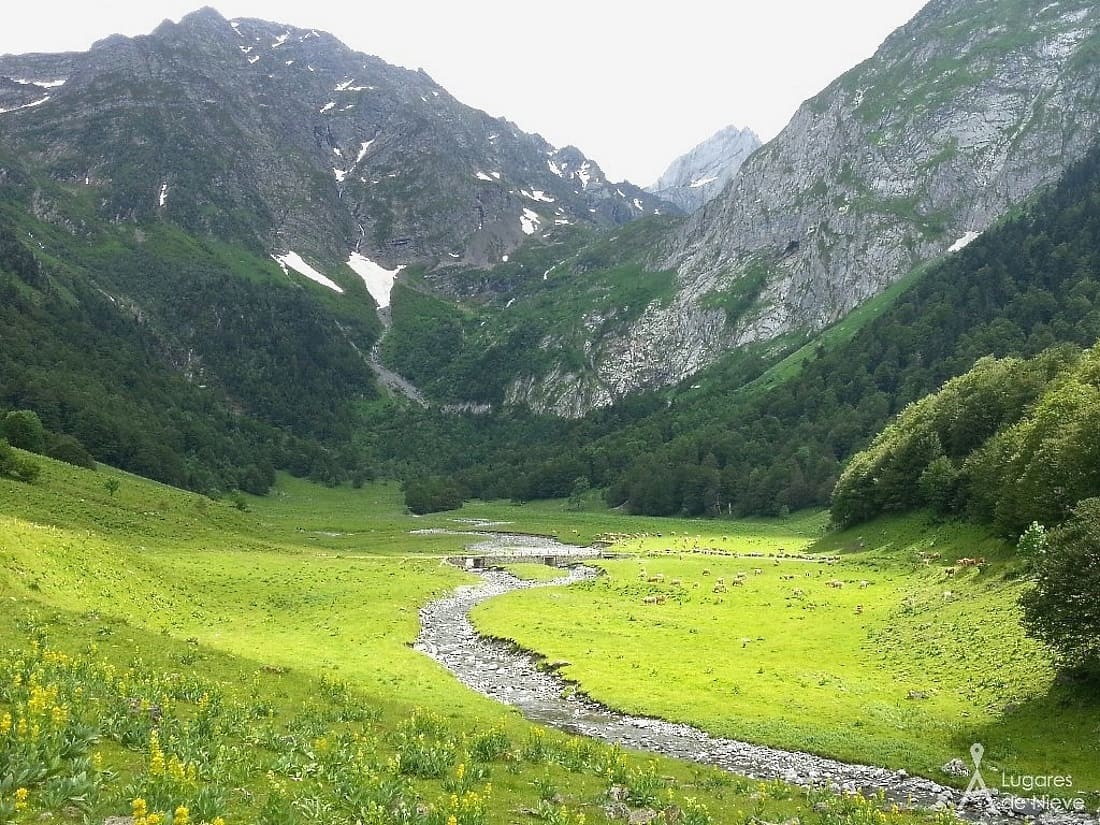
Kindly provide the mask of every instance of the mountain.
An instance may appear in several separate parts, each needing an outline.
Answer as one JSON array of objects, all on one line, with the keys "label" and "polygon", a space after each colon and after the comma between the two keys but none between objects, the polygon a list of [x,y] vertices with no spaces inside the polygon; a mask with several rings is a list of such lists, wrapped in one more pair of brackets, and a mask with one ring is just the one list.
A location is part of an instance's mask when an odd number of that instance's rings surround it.
[{"label": "mountain", "polygon": [[497,262],[529,237],[547,237],[567,225],[611,226],[672,207],[629,183],[610,183],[598,165],[574,147],[555,148],[541,138],[459,102],[422,71],[408,71],[349,49],[330,34],[256,20],[226,20],[213,9],[204,9],[139,38],[106,38],[84,54],[9,56],[0,59],[0,140],[12,151],[59,182],[90,187],[102,219],[125,221],[167,220],[193,232],[291,258],[283,263],[303,274],[298,255],[323,273],[347,263],[369,283],[402,265],[459,262],[483,265]]},{"label": "mountain", "polygon": [[748,128],[742,129],[731,125],[722,129],[671,163],[657,181],[646,188],[649,192],[676,205],[690,215],[718,195],[734,177],[746,159],[762,145],[758,136]]},{"label": "mountain", "polygon": [[378,347],[391,289],[401,266],[413,277],[442,268],[500,267],[517,248],[541,247],[677,208],[628,183],[611,183],[596,163],[574,147],[561,148],[457,101],[423,72],[402,69],[348,48],[330,34],[251,19],[229,20],[205,8],[142,37],[108,37],[84,53],[0,56],[0,290],[6,343],[0,352],[0,406],[35,410],[51,432],[75,436],[100,459],[163,481],[208,492],[237,488],[263,492],[278,467],[328,481],[365,476],[367,452],[358,440],[364,406],[383,402],[378,382],[418,395],[378,363]]},{"label": "mountain", "polygon": [[912,21],[888,37],[873,57],[849,71],[801,106],[783,132],[749,158],[729,186],[669,237],[654,246],[647,261],[648,269],[676,271],[676,294],[649,306],[626,329],[589,339],[587,367],[565,374],[528,376],[528,399],[554,398],[560,407],[605,405],[635,390],[674,383],[714,362],[725,351],[755,343],[799,344],[926,262],[958,250],[1080,158],[1100,127],[1100,8],[1087,0],[933,0]]},{"label": "mountain", "polygon": [[[521,410],[471,421],[424,413],[405,421],[378,416],[381,461],[457,478],[477,497],[527,499],[567,496],[579,477],[607,491],[608,504],[646,515],[777,514],[828,504],[842,466],[896,415],[986,357],[1025,359],[1061,345],[1065,352],[1094,346],[1100,338],[1100,143],[1051,186],[959,252],[892,287],[786,358],[761,344],[732,350],[710,367],[677,386],[633,395],[576,419],[522,417]],[[1000,381],[967,414],[946,408],[942,423],[954,433],[944,447],[985,433],[1012,396],[1010,382]],[[1071,445],[1047,461],[1051,473],[1080,467],[1074,455],[1092,456]],[[1047,496],[1059,496],[1093,474],[1047,484]],[[1073,423],[1075,438],[1089,438],[1095,431],[1071,418],[1053,416],[1050,424]],[[999,484],[978,482],[994,500],[1010,501]],[[856,497],[870,505],[874,496]]]}]

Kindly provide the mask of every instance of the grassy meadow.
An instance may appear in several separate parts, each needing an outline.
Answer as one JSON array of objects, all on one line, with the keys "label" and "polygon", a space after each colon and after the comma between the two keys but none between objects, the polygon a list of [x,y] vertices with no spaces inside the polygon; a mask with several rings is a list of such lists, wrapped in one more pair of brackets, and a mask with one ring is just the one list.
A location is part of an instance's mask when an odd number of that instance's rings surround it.
[{"label": "grassy meadow", "polygon": [[[422,518],[405,515],[394,485],[331,490],[283,477],[269,498],[242,500],[240,508],[104,468],[94,473],[39,458],[43,473],[33,485],[0,479],[0,759],[0,823],[101,822],[106,816],[132,815],[135,825],[343,823],[449,825],[538,822],[571,824],[603,821],[613,785],[632,808],[649,807],[688,825],[789,819],[869,825],[922,820],[918,814],[880,813],[864,800],[809,793],[777,783],[756,783],[684,763],[619,750],[543,729],[463,687],[435,663],[413,650],[419,605],[469,579],[442,561],[469,539],[409,533],[412,529],[471,526],[467,519],[514,521],[515,528],[587,539],[626,523],[613,513],[564,513],[560,506],[472,505],[462,512]],[[692,523],[661,522],[684,531]],[[524,575],[546,575],[523,566]]]},{"label": "grassy meadow", "polygon": [[[1045,651],[1021,632],[1016,601],[1023,587],[1008,546],[973,527],[909,517],[878,521],[855,531],[799,540],[782,532],[781,525],[726,524],[727,535],[718,538],[675,532],[622,539],[614,546],[639,554],[630,559],[599,562],[607,575],[569,588],[513,593],[476,607],[473,620],[484,633],[511,639],[552,659],[571,663],[560,671],[593,697],[615,708],[696,724],[716,734],[908,770],[947,781],[939,768],[954,757],[966,759],[971,743],[982,742],[995,774],[1072,775],[1077,790],[1100,790],[1100,705],[1071,688],[1057,685]],[[962,557],[986,559],[981,567],[954,565]]]}]

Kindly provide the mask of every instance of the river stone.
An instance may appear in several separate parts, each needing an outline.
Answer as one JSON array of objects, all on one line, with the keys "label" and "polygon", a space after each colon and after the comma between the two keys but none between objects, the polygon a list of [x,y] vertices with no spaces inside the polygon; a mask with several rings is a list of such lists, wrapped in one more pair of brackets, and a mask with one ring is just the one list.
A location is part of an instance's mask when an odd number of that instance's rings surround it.
[{"label": "river stone", "polygon": [[942,766],[941,770],[945,775],[953,777],[964,777],[970,775],[970,768],[960,758],[956,758]]}]

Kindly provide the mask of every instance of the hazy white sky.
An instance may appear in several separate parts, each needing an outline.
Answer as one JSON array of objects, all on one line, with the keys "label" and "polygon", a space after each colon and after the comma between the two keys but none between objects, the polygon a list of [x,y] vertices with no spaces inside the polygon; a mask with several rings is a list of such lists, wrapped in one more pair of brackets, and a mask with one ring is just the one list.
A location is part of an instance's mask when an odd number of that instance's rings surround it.
[{"label": "hazy white sky", "polygon": [[[459,99],[542,135],[556,145],[575,144],[601,164],[611,178],[650,184],[675,157],[728,123],[751,127],[766,140],[778,133],[799,104],[844,71],[870,55],[887,35],[914,15],[925,0],[683,0],[649,3],[632,0],[556,0],[550,4],[509,0],[357,0],[215,0],[209,3],[227,17],[249,16],[327,30],[354,48],[411,68],[421,67]],[[38,1],[5,8],[0,35],[0,53],[80,50],[112,32],[133,35],[150,32],[164,18],[176,19],[203,4],[203,0],[122,0],[106,3]]]}]

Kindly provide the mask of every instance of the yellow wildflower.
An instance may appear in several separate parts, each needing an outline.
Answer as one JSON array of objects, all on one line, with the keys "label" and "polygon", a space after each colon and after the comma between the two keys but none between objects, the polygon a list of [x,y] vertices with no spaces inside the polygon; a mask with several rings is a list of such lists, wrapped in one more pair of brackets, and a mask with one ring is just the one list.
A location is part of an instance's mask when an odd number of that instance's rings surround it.
[{"label": "yellow wildflower", "polygon": [[0,736],[5,736],[9,734],[13,725],[12,717],[10,713],[5,713],[1,719],[0,717]]},{"label": "yellow wildflower", "polygon": [[150,732],[149,741],[149,771],[150,775],[157,777],[161,776],[165,773],[166,765],[164,754],[160,746],[158,731],[155,729]]},{"label": "yellow wildflower", "polygon": [[14,795],[15,801],[15,810],[18,811],[26,810],[29,793],[28,789],[24,787],[21,787],[16,790]]},{"label": "yellow wildflower", "polygon": [[183,806],[178,806],[174,813],[172,821],[172,825],[188,825],[189,821],[189,809]]},{"label": "yellow wildflower", "polygon": [[177,755],[172,755],[167,763],[167,774],[173,781],[178,782],[184,781],[186,774],[184,765]]}]

